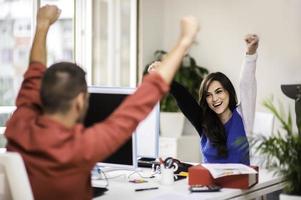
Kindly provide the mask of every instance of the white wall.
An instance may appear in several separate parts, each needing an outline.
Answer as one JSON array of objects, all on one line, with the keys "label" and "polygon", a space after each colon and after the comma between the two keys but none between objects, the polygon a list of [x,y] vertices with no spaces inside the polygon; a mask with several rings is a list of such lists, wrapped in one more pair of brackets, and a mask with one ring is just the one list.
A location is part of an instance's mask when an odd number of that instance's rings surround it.
[{"label": "white wall", "polygon": [[153,60],[153,53],[159,49],[163,49],[163,36],[164,34],[162,30],[163,28],[163,19],[164,14],[163,10],[162,1],[160,0],[141,0],[139,7],[139,53],[138,57],[139,61],[140,77],[143,70],[146,65]]},{"label": "white wall", "polygon": [[[149,44],[154,49],[162,48],[169,51],[177,38],[179,31],[178,26],[180,17],[187,14],[193,15],[200,19],[202,29],[199,35],[198,40],[199,44],[192,49],[191,53],[196,59],[199,65],[206,67],[210,72],[217,71],[222,71],[230,78],[235,86],[238,86],[240,67],[245,47],[243,39],[245,34],[250,33],[256,33],[260,36],[259,55],[257,69],[258,92],[257,103],[257,111],[265,111],[261,104],[263,100],[272,95],[276,99],[280,99],[285,105],[290,104],[292,110],[294,107],[294,102],[283,95],[280,88],[280,84],[287,83],[301,83],[301,0],[255,0],[251,1],[243,0],[169,0],[156,1],[141,0],[141,16],[144,20],[142,35],[143,41]],[[149,62],[149,47],[144,46],[142,60]],[[162,39],[157,37],[159,33],[155,31],[149,32],[151,30],[156,30],[155,24],[159,24],[158,30],[162,28]],[[156,10],[157,18],[153,18],[154,14],[148,8],[155,8],[157,3],[160,9]],[[162,41],[163,45],[157,43]],[[239,93],[238,88],[236,87],[238,95]],[[159,47],[154,48],[155,44]]]}]

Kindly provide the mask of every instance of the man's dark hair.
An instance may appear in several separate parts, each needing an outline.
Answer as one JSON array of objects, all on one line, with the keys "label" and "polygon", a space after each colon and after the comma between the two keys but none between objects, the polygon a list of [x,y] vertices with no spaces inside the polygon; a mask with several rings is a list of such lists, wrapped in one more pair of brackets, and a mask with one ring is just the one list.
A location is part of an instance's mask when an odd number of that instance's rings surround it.
[{"label": "man's dark hair", "polygon": [[41,100],[44,112],[52,114],[57,112],[62,113],[66,113],[70,108],[71,99],[72,101],[79,93],[83,92],[87,92],[87,84],[85,78],[85,73],[83,69],[77,65],[73,63],[67,62],[61,62],[51,65],[46,71],[42,80],[41,88],[40,92]]}]

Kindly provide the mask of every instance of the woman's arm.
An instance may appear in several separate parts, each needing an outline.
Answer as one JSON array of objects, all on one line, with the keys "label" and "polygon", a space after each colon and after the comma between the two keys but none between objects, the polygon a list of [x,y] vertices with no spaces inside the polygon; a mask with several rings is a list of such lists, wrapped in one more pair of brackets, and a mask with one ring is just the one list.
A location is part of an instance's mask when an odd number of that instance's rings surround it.
[{"label": "woman's arm", "polygon": [[243,63],[242,68],[240,79],[240,100],[239,111],[242,116],[245,130],[248,135],[252,133],[255,113],[256,100],[257,86],[255,74],[256,70],[257,51],[259,39],[258,39],[257,35],[247,35],[245,39],[247,47],[246,55]]},{"label": "woman's arm", "polygon": [[201,127],[202,117],[202,112],[201,108],[197,102],[187,89],[179,83],[175,81],[172,81],[170,92],[176,100],[177,104],[183,113],[197,130],[199,134],[201,134],[202,126]]},{"label": "woman's arm", "polygon": [[[175,81],[174,80],[171,84],[170,89],[170,93],[175,99],[179,108],[196,129],[200,136],[201,136],[202,130],[201,121],[202,123],[202,112],[201,108],[197,102],[194,98],[184,86],[179,83]],[[152,70],[157,71],[157,68],[161,65],[161,61],[155,61],[149,66],[147,71],[151,73]]]}]

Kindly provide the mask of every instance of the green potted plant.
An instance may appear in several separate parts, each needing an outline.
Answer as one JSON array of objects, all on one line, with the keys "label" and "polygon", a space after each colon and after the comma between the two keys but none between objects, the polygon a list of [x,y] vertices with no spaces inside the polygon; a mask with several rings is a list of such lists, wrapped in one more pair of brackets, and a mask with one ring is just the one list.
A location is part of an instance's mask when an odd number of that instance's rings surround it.
[{"label": "green potted plant", "polygon": [[[177,137],[181,135],[183,130],[184,124],[184,119],[185,119],[183,115],[180,111],[175,100],[172,95],[168,94],[160,101],[161,121],[161,135],[169,136],[175,136]],[[204,67],[198,66],[194,58],[187,54],[183,59],[181,66],[179,70],[175,76],[174,80],[178,82],[188,89],[189,91],[195,99],[198,99],[198,92],[199,88],[204,76],[208,74],[208,70]],[[167,52],[162,50],[158,50],[154,52],[154,61],[162,61]],[[173,132],[169,131],[169,128],[163,125],[172,125]],[[146,73],[149,66],[148,64],[145,69],[144,73]],[[176,128],[177,125],[180,128]]]},{"label": "green potted plant", "polygon": [[[286,184],[284,191],[285,192],[280,195],[280,199],[301,199],[301,134],[293,131],[292,120],[290,111],[286,116],[282,109],[277,109],[273,103],[272,99],[267,99],[263,104],[275,117],[279,121],[282,126],[282,130],[278,130],[278,132],[274,134],[270,137],[266,137],[262,136],[260,138],[256,138],[254,142],[259,143],[257,149],[259,152],[264,154],[267,158],[267,166],[271,169],[277,174],[281,175],[284,179]],[[300,127],[301,123],[296,126]],[[291,195],[298,195],[295,197]]]}]

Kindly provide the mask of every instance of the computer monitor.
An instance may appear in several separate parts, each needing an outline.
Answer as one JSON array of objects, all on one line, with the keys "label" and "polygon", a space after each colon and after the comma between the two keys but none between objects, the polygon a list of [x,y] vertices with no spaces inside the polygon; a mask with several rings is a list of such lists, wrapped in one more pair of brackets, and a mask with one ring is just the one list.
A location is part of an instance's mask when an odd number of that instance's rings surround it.
[{"label": "computer monitor", "polygon": [[[129,140],[112,155],[105,160],[101,161],[99,165],[119,167],[128,167],[130,166],[137,167],[137,154],[140,156],[154,157],[158,156],[159,125],[159,104],[157,104],[147,118],[140,123],[137,128],[136,131]],[[87,128],[94,124],[102,121],[110,115],[124,100],[128,96],[135,92],[135,88],[106,87],[99,87],[91,86],[87,89],[90,95],[89,106],[86,117],[84,123]]]},{"label": "computer monitor", "polygon": [[152,158],[154,159],[158,158],[159,152],[159,142],[160,120],[160,106],[159,101],[154,107],[150,114],[142,121],[141,121],[136,129],[137,145],[137,156],[140,157]]}]

